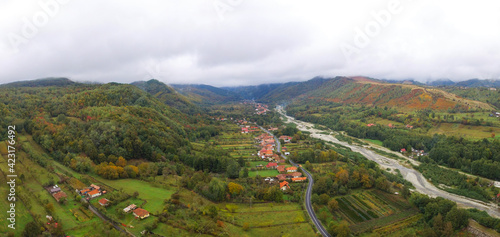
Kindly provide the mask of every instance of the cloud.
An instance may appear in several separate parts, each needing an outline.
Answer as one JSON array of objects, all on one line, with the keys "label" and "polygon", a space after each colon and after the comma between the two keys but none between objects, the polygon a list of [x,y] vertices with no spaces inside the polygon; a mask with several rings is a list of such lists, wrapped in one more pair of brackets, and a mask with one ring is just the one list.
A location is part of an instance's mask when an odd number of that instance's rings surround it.
[{"label": "cloud", "polygon": [[315,76],[362,75],[379,78],[398,79],[413,78],[422,81],[443,78],[458,80],[473,78],[500,78],[500,71],[500,17],[500,3],[493,1],[468,2],[446,1],[414,1],[406,0],[333,2],[315,0],[311,1],[285,0],[272,1],[254,0],[192,0],[188,1],[154,0],[140,2],[111,0],[103,1],[40,0],[28,3],[20,1],[3,1],[0,5],[0,83],[52,76],[63,76],[82,81],[122,82],[126,83],[153,77],[168,83],[200,83],[221,86],[246,85],[309,79]]}]

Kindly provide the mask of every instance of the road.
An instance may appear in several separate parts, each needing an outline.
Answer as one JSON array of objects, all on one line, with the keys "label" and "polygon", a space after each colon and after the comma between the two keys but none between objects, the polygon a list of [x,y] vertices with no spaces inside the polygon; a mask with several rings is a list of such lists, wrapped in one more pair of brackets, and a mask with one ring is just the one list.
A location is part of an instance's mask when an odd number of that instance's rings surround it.
[{"label": "road", "polygon": [[311,133],[310,136],[316,138],[329,142],[336,143],[352,149],[352,151],[360,153],[368,159],[373,161],[380,165],[383,168],[398,169],[406,180],[412,183],[417,192],[425,194],[434,197],[442,197],[455,202],[461,206],[475,208],[486,211],[492,216],[500,218],[500,209],[493,203],[486,203],[476,200],[453,194],[447,192],[439,189],[426,180],[424,176],[419,172],[411,168],[408,168],[402,165],[396,160],[388,158],[378,154],[373,151],[362,146],[353,145],[340,141],[333,136],[322,134],[320,134],[325,132],[314,128],[314,124],[309,123],[294,119],[293,117],[287,116],[282,107],[278,106],[277,111],[283,115],[288,121],[297,124],[297,128],[302,131],[306,131]]},{"label": "road", "polygon": [[[106,222],[107,222],[115,227],[115,229],[116,229],[130,236],[135,237],[133,234],[123,229],[122,226],[116,224],[108,220],[108,218],[104,216],[89,203],[89,205],[88,207],[93,213]],[[88,202],[85,198],[82,198],[83,201]]]},{"label": "road", "polygon": [[[305,168],[301,167],[300,166],[301,169],[306,175],[308,179],[309,180],[308,185],[306,192],[305,205],[306,203],[306,209],[311,219],[318,230],[323,236],[327,237],[331,237],[331,236],[326,230],[318,219],[312,207],[311,198],[314,181],[312,176]],[[273,136],[276,142],[277,146],[277,151],[281,151],[281,144],[279,140],[276,136],[260,126],[259,126],[261,130],[262,130]],[[299,165],[294,162],[290,159],[288,159],[285,155],[281,154],[281,158],[282,157],[287,160],[294,166],[299,167]]]}]

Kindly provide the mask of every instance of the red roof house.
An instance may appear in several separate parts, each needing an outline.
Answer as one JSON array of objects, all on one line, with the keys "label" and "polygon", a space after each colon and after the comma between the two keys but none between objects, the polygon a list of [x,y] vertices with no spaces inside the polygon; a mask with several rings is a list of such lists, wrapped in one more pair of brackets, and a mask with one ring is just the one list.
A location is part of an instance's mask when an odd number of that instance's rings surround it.
[{"label": "red roof house", "polygon": [[289,173],[293,172],[297,172],[297,167],[293,166],[286,168],[286,171]]},{"label": "red roof house", "polygon": [[285,166],[283,165],[279,165],[277,168],[278,172],[280,173],[284,173],[285,171]]},{"label": "red roof house", "polygon": [[284,191],[290,188],[288,184],[290,184],[286,181],[284,181],[280,183],[280,189]]},{"label": "red roof house", "polygon": [[109,200],[105,198],[103,198],[98,201],[101,206],[107,206],[108,204],[108,202]]},{"label": "red roof house", "polygon": [[266,167],[266,168],[271,169],[269,168],[275,169],[279,166],[277,165],[279,164],[271,162],[267,164]]},{"label": "red roof house", "polygon": [[141,219],[143,219],[149,217],[149,212],[141,208],[136,208],[133,212],[134,216],[139,217]]}]

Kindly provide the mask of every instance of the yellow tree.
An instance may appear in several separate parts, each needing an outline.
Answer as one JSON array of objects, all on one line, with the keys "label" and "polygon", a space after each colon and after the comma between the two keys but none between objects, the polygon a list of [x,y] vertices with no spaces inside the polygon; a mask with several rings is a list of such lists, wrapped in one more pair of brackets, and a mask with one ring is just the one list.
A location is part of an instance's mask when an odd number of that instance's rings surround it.
[{"label": "yellow tree", "polygon": [[228,185],[228,189],[229,193],[233,196],[238,195],[242,192],[244,188],[239,184],[232,182],[231,181]]},{"label": "yellow tree", "polygon": [[337,172],[335,176],[337,177],[335,178],[343,184],[346,184],[347,183],[349,179],[349,175],[348,171],[342,168],[340,168],[339,172]]}]

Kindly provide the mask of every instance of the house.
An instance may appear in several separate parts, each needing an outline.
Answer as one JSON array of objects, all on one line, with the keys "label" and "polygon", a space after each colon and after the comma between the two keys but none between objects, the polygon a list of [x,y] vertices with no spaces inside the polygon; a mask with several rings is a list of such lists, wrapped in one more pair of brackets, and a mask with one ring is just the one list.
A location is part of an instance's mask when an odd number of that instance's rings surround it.
[{"label": "house", "polygon": [[407,123],[406,128],[411,129],[413,128],[413,126],[408,124]]},{"label": "house", "polygon": [[376,126],[375,124],[371,123],[366,125],[369,127]]},{"label": "house", "polygon": [[123,211],[128,213],[129,211],[134,210],[137,206],[134,204],[132,204],[123,209]]},{"label": "house", "polygon": [[287,147],[283,146],[285,147],[282,147],[281,151],[284,152],[288,151],[287,150]]},{"label": "house", "polygon": [[49,191],[51,194],[56,193],[61,191],[61,188],[56,185],[52,187],[49,189]]},{"label": "house", "polygon": [[58,192],[51,195],[56,199],[57,203],[58,201],[59,203],[60,199],[65,198],[68,196],[62,191]]},{"label": "house", "polygon": [[279,164],[271,162],[267,164],[266,167],[268,169],[275,169],[279,166],[277,165]]},{"label": "house", "polygon": [[279,174],[276,176],[279,181],[285,181],[286,179],[286,174]]},{"label": "house", "polygon": [[280,165],[277,167],[277,171],[280,173],[284,173],[285,171],[285,165]]},{"label": "house", "polygon": [[302,182],[306,180],[308,178],[306,177],[299,177],[297,178],[292,178],[292,182]]},{"label": "house", "polygon": [[293,172],[297,172],[297,167],[293,166],[286,168],[286,172],[289,173]]},{"label": "house", "polygon": [[395,126],[391,123],[389,123],[388,126],[390,128],[395,128]]},{"label": "house", "polygon": [[403,148],[399,151],[402,153],[406,152],[406,150],[407,149]]},{"label": "house", "polygon": [[102,194],[98,191],[100,190],[95,189],[91,191],[86,194],[91,198],[93,198],[101,195]]},{"label": "house", "polygon": [[104,198],[103,198],[98,201],[101,206],[107,206],[109,201],[108,199]]},{"label": "house", "polygon": [[85,195],[92,190],[90,188],[86,188],[81,190],[80,191],[80,195]]},{"label": "house", "polygon": [[139,217],[137,218],[143,219],[149,217],[149,212],[141,208],[136,208],[133,212],[134,216]]},{"label": "house", "polygon": [[294,178],[298,178],[302,176],[302,173],[300,172],[292,172],[294,173],[290,173],[293,179]]},{"label": "house", "polygon": [[284,136],[280,136],[279,139],[282,140],[286,143],[290,143],[292,139],[292,137],[283,135]]},{"label": "house", "polygon": [[264,166],[262,164],[258,164],[257,166],[256,164],[256,168],[259,169],[263,169]]},{"label": "house", "polygon": [[284,155],[290,155],[290,152],[284,152]]},{"label": "house", "polygon": [[89,185],[92,186],[90,187],[98,190],[102,189],[98,186],[93,184]]},{"label": "house", "polygon": [[248,133],[248,128],[247,127],[243,127],[241,130],[241,133],[245,133],[244,134]]},{"label": "house", "polygon": [[290,184],[286,181],[284,181],[280,183],[280,189],[283,191],[285,191],[290,188],[288,184]]}]

